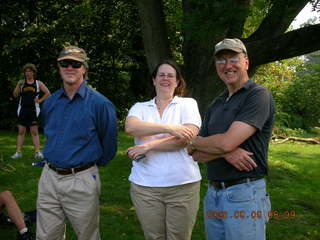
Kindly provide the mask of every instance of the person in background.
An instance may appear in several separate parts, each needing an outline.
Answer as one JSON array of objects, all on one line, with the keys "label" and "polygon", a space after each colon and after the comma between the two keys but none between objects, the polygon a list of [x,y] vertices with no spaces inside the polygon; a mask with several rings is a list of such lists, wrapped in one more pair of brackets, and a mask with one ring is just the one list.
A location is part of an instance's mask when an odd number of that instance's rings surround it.
[{"label": "person in background", "polygon": [[[20,97],[17,111],[18,119],[18,134],[17,139],[16,152],[10,157],[16,159],[22,157],[22,148],[24,143],[26,131],[29,126],[35,150],[34,158],[43,158],[43,154],[40,150],[40,143],[38,129],[38,123],[40,111],[40,105],[44,100],[50,96],[50,92],[44,83],[36,79],[37,70],[34,64],[28,63],[23,66],[24,80],[19,80],[13,92],[13,97]],[[39,96],[41,92],[44,93],[42,97]]]},{"label": "person in background", "polygon": [[7,190],[5,191],[0,192],[0,211],[1,213],[2,209],[6,209],[8,216],[13,223],[15,224],[19,231],[17,239],[20,240],[35,240],[35,237],[33,233],[29,231],[24,220],[22,213],[16,201],[16,200],[10,191]]},{"label": "person in background", "polygon": [[188,146],[188,152],[197,162],[207,162],[207,169],[209,184],[204,203],[205,223],[206,236],[208,240],[264,240],[268,213],[271,207],[264,177],[268,174],[268,146],[271,135],[275,109],[272,94],[264,87],[253,82],[248,76],[249,60],[245,46],[240,39],[224,39],[215,46],[215,65],[217,73],[225,84],[227,88],[209,107],[199,136],[192,138]]},{"label": "person in background", "polygon": [[88,62],[86,51],[76,46],[66,46],[61,52],[57,60],[60,74],[63,81],[63,87],[55,92],[44,103],[42,116],[44,128],[44,133],[47,139],[44,150],[44,155],[46,162],[39,181],[37,204],[37,240],[56,240],[64,239],[65,227],[65,219],[69,220],[79,240],[100,240],[99,224],[100,210],[99,212],[100,179],[98,166],[106,165],[115,156],[117,149],[117,123],[115,107],[107,98],[87,85]]},{"label": "person in background", "polygon": [[190,240],[195,222],[199,205],[199,194],[201,177],[198,165],[188,154],[186,148],[187,142],[193,137],[197,135],[201,124],[201,119],[196,101],[191,98],[184,98],[186,85],[179,68],[175,62],[167,60],[157,65],[152,75],[156,96],[149,101],[136,103],[129,111],[125,124],[125,130],[127,134],[134,137],[135,145],[127,150],[127,154],[132,160],[133,165],[129,179],[131,183],[131,197],[146,240]]}]

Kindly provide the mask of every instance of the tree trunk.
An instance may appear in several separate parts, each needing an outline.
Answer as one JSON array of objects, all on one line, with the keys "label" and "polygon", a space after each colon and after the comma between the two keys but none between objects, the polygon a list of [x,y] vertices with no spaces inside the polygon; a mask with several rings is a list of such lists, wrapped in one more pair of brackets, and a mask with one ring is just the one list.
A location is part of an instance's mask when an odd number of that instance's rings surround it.
[{"label": "tree trunk", "polygon": [[[218,77],[214,69],[213,57],[215,44],[225,38],[241,38],[243,34],[244,24],[249,14],[251,0],[182,0],[182,4],[183,20],[181,32],[183,33],[183,55],[184,65],[183,67],[189,91],[189,95],[195,98],[198,102],[201,114],[204,113],[208,105],[224,88],[224,84]],[[289,26],[295,17],[306,4],[312,1],[304,0],[279,0],[269,2],[272,4],[265,18],[255,32],[246,39],[242,39],[246,45],[249,54],[250,64],[250,73],[252,74],[257,66],[274,61],[280,60],[309,53],[320,49],[320,24],[315,25],[303,28],[290,32],[286,32]],[[138,6],[140,13],[145,51],[150,71],[152,70],[156,63],[163,58],[171,56],[167,34],[163,14],[162,2],[159,0],[137,0]]]},{"label": "tree trunk", "polygon": [[248,14],[249,2],[245,0],[234,1],[230,0],[220,1],[203,1],[183,0],[184,26],[183,32],[185,37],[183,48],[184,64],[184,68],[190,96],[194,97],[198,102],[199,107],[202,117],[210,102],[225,88],[225,84],[219,78],[215,72],[214,61],[214,45],[225,37],[236,37],[240,38],[242,34],[243,25]]},{"label": "tree trunk", "polygon": [[163,60],[171,57],[172,55],[170,49],[165,21],[165,17],[163,11],[163,5],[161,0],[137,0],[138,9],[141,21],[143,38],[145,52],[148,60],[148,65],[150,73],[151,73],[157,64]]}]

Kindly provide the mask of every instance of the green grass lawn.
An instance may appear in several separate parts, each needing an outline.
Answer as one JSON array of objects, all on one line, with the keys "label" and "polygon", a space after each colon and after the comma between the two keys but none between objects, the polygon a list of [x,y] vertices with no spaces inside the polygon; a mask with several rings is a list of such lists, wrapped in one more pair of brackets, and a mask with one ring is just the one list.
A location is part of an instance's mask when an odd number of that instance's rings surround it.
[{"label": "green grass lawn", "polygon": [[[267,228],[267,240],[320,240],[320,146],[295,143],[288,143],[275,145],[271,144],[270,149],[270,172],[267,179],[269,192],[271,196],[272,207],[271,218]],[[117,157],[106,167],[100,170],[102,184],[101,207],[101,234],[103,240],[144,240],[143,235],[130,200],[128,176],[130,172],[131,163],[125,154],[126,149],[132,144],[132,139],[120,132],[119,141],[119,147]],[[32,167],[33,157],[33,148],[29,135],[26,140],[23,159],[11,160],[9,156],[15,152],[16,132],[0,131],[0,155],[5,163],[0,163],[0,167],[10,164],[15,170],[7,171],[0,170],[0,190],[8,189],[13,192],[19,204],[23,210],[31,210],[36,208],[37,185],[41,171],[41,167]],[[205,240],[202,214],[202,204],[201,204],[197,222],[193,234],[192,240]],[[15,239],[16,231],[13,226],[0,225],[0,239],[8,240]],[[201,195],[203,199],[207,186],[205,165],[201,165],[201,169],[203,176]],[[77,239],[68,225],[67,240]],[[42,135],[40,140],[44,142]]]}]

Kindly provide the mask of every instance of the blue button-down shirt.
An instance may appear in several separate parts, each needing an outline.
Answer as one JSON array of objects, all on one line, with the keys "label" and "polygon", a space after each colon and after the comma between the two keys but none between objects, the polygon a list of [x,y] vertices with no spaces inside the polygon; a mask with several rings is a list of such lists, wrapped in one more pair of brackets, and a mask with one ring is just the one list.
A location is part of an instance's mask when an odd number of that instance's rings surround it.
[{"label": "blue button-down shirt", "polygon": [[50,164],[57,168],[70,168],[85,164],[94,162],[98,165],[105,165],[114,157],[117,150],[117,120],[114,105],[104,96],[91,88],[84,82],[80,87],[73,98],[69,99],[62,87],[57,91],[44,102],[42,113],[42,117],[44,128],[44,133],[47,139],[44,150],[44,157]]}]

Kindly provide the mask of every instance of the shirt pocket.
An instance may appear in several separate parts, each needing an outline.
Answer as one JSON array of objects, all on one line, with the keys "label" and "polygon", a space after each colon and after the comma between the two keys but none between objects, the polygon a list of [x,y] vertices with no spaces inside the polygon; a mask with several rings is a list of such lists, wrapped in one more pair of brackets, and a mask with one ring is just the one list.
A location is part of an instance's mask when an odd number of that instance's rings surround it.
[{"label": "shirt pocket", "polygon": [[71,131],[69,137],[71,138],[70,140],[73,144],[78,145],[83,145],[90,141],[92,134],[95,128],[94,127],[93,120],[88,116],[80,116],[82,117],[76,119],[73,121],[72,122],[70,127]]}]

